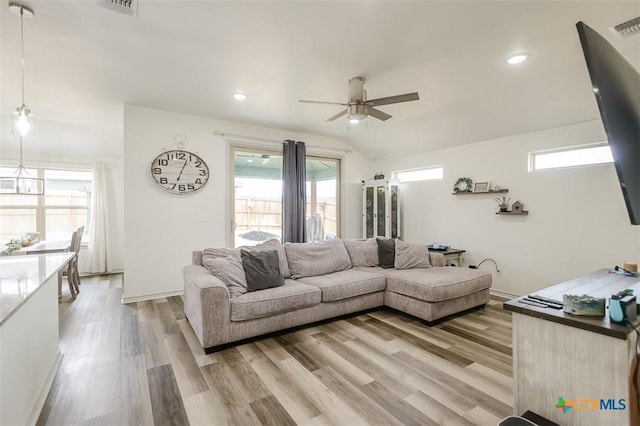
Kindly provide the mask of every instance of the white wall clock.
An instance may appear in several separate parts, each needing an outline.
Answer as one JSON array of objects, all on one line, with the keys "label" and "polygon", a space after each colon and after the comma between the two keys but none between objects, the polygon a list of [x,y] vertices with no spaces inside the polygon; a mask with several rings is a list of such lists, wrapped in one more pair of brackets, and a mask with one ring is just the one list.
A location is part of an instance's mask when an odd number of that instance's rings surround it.
[{"label": "white wall clock", "polygon": [[209,168],[202,158],[191,152],[183,150],[170,150],[159,154],[152,162],[150,168],[151,175],[155,183],[165,190],[171,193],[181,195],[197,192],[204,187],[208,180],[209,176]]}]

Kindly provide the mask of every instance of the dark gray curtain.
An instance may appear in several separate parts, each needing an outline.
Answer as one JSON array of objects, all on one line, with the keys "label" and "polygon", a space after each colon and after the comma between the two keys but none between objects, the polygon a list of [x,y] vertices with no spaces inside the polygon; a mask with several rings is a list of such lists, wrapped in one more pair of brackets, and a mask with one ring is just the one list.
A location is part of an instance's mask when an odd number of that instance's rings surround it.
[{"label": "dark gray curtain", "polygon": [[306,222],[305,218],[306,200],[306,148],[304,142],[298,142],[290,140],[286,140],[283,144],[283,207],[282,242],[305,242],[306,236]]}]

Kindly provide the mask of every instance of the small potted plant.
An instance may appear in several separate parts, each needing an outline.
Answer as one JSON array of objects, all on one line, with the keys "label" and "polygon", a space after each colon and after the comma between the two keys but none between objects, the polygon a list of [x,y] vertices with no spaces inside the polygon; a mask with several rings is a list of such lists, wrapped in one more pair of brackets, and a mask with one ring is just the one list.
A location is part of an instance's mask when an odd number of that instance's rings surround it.
[{"label": "small potted plant", "polygon": [[510,198],[507,198],[505,196],[494,198],[498,205],[501,212],[505,212],[508,211],[509,204]]},{"label": "small potted plant", "polygon": [[5,246],[6,248],[1,252],[3,255],[7,255],[12,253],[12,252],[20,250],[22,247],[22,241],[19,239],[13,239],[6,243]]}]

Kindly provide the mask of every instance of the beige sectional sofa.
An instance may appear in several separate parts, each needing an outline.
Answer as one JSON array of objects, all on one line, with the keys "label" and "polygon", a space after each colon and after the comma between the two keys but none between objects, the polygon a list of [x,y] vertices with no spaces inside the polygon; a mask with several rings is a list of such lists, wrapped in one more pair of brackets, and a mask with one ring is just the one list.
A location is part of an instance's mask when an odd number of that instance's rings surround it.
[{"label": "beige sectional sofa", "polygon": [[225,271],[226,265],[235,264],[236,272],[241,249],[210,249],[194,252],[192,265],[184,267],[184,307],[186,316],[201,344],[208,354],[227,344],[289,328],[384,306],[391,307],[429,322],[484,304],[488,301],[492,278],[490,274],[479,270],[445,266],[443,254],[427,251],[425,246],[409,245],[396,239],[396,246],[412,253],[413,257],[400,259],[400,249],[396,253],[395,264],[408,269],[383,268],[378,265],[376,240],[336,240],[317,243],[294,244],[286,243],[283,247],[276,239],[247,249],[253,251],[276,251],[280,271],[284,277],[284,285],[266,289],[239,294]]}]

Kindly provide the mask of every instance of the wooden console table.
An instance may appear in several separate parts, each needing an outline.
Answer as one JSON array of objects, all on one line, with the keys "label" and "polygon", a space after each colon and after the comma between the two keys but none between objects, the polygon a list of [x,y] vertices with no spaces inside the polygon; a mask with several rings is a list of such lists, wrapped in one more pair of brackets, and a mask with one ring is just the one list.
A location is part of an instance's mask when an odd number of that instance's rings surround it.
[{"label": "wooden console table", "polygon": [[[513,362],[514,384],[514,415],[531,410],[557,423],[564,425],[640,425],[636,394],[633,385],[632,376],[636,361],[636,334],[631,327],[609,322],[608,309],[604,318],[575,316],[556,309],[544,308],[523,304],[522,297],[505,302],[504,308],[513,312]],[[591,274],[531,293],[562,302],[562,294],[583,295],[607,298],[624,289],[630,288],[640,297],[640,278],[611,273],[607,270],[601,270]],[[575,405],[566,412],[556,407],[559,397]],[[615,400],[614,409],[600,409],[601,398],[610,404],[609,400]],[[624,399],[625,408],[621,410],[620,399]]]}]

